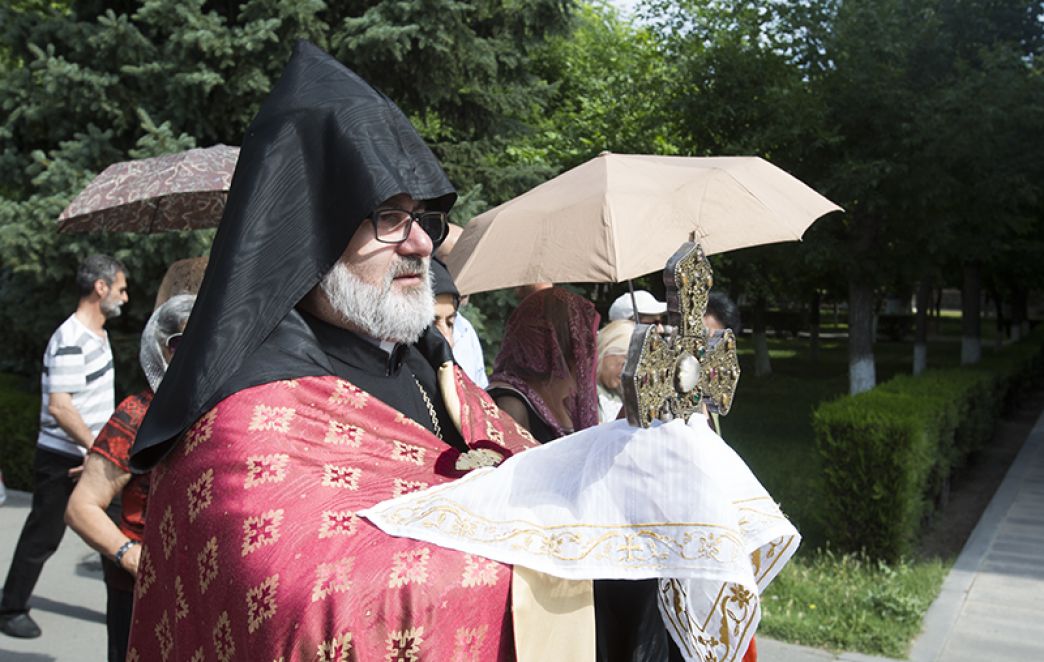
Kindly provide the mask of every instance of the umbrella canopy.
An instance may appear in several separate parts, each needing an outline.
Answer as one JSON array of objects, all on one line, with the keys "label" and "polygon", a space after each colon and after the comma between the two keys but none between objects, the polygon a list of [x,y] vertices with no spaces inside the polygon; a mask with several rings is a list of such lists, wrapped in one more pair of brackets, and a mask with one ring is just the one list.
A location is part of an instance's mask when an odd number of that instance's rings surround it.
[{"label": "umbrella canopy", "polygon": [[216,145],[163,156],[116,163],[105,169],[72,201],[59,217],[58,231],[63,232],[94,232],[107,231],[150,232],[193,229],[216,226],[220,221],[239,152],[239,147]]},{"label": "umbrella canopy", "polygon": [[789,174],[758,157],[672,157],[605,153],[471,220],[446,262],[462,295],[537,282],[617,282],[659,270],[682,243],[694,237],[708,255],[754,245],[797,240],[818,217],[841,208]]}]

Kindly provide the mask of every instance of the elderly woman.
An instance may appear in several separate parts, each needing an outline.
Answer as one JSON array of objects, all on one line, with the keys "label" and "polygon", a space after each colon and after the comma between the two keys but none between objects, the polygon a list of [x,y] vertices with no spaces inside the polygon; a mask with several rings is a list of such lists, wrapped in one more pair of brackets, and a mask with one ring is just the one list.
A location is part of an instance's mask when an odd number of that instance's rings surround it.
[{"label": "elderly woman", "polygon": [[[130,450],[139,426],[177,346],[195,301],[195,295],[180,295],[171,298],[155,310],[142,333],[140,349],[140,362],[149,384],[148,388],[123,400],[90,448],[84,471],[70,498],[66,512],[66,521],[88,544],[102,554],[107,592],[108,661],[123,661],[126,655],[131,616],[134,579],[138,569],[149,485],[149,475],[131,475],[128,464]],[[122,500],[122,515],[118,527],[105,511],[119,493]]]},{"label": "elderly woman", "polygon": [[498,405],[543,443],[596,424],[598,420],[595,368],[596,332],[599,316],[591,302],[560,288],[554,287],[528,295],[508,319],[501,350],[496,359],[488,391]]},{"label": "elderly woman", "polygon": [[598,333],[598,362],[597,381],[599,422],[603,423],[616,419],[623,405],[622,394],[622,372],[625,365],[630,341],[636,324],[630,320],[617,320],[610,323]]}]

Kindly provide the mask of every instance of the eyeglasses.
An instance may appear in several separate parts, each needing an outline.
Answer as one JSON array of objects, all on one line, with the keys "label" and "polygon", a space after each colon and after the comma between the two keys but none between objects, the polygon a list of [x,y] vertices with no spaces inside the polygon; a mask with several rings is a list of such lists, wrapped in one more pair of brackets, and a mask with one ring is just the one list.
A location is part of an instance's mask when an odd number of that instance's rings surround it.
[{"label": "eyeglasses", "polygon": [[447,213],[440,211],[425,211],[415,212],[399,209],[381,209],[374,212],[370,218],[374,226],[376,239],[382,243],[397,244],[404,242],[408,238],[414,222],[418,223],[434,242],[440,242],[445,236],[448,228]]},{"label": "eyeglasses", "polygon": [[182,338],[183,334],[179,332],[171,335],[166,339],[165,343],[167,348],[171,353],[175,352]]}]

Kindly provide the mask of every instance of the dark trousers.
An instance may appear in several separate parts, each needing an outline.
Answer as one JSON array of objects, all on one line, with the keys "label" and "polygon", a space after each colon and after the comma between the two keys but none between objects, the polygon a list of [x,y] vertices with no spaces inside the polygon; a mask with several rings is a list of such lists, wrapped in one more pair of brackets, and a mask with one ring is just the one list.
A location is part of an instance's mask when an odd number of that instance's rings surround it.
[{"label": "dark trousers", "polygon": [[105,556],[101,557],[106,589],[106,620],[108,640],[108,662],[124,662],[128,646],[133,603],[134,577]]},{"label": "dark trousers", "polygon": [[106,614],[108,642],[108,662],[124,662],[128,648],[133,602],[133,591],[123,590],[106,584],[107,598]]},{"label": "dark trousers", "polygon": [[35,481],[31,510],[21,532],[3,590],[0,613],[15,613],[28,611],[28,601],[37,582],[45,562],[57,550],[66,529],[64,514],[69,497],[75,484],[68,474],[69,470],[82,464],[82,459],[37,448],[34,465]]}]

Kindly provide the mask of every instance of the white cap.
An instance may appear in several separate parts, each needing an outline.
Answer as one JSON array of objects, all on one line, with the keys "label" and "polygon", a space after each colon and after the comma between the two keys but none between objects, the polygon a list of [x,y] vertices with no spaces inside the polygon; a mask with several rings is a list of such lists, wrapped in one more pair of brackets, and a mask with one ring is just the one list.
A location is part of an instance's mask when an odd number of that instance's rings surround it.
[{"label": "white cap", "polygon": [[[634,300],[637,305],[639,315],[660,315],[667,311],[667,304],[657,299],[649,292],[645,290],[636,290],[634,294]],[[625,319],[633,319],[634,313],[630,291],[616,299],[610,307],[608,315],[610,321]]]}]

